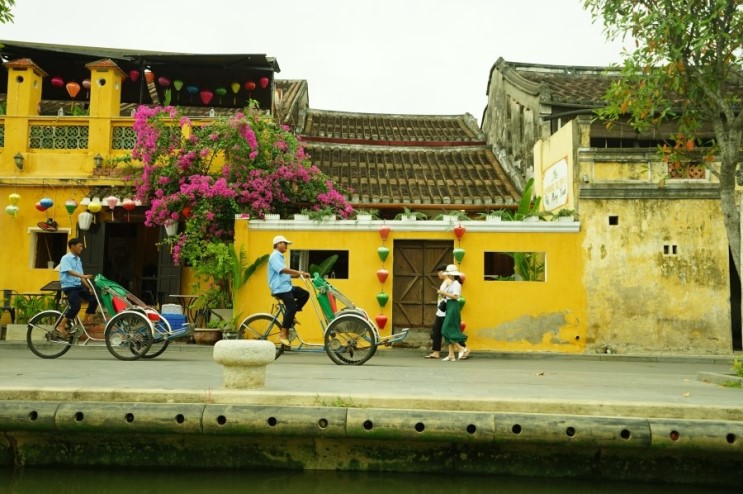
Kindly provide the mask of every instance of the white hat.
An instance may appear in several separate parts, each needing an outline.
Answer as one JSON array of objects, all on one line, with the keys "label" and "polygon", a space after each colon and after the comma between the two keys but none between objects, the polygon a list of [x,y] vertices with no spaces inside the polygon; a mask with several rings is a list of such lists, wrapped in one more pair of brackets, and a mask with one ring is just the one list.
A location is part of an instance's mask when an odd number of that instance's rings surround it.
[{"label": "white hat", "polygon": [[456,266],[453,264],[448,264],[444,272],[444,274],[452,276],[460,276],[463,274],[462,273],[458,271]]},{"label": "white hat", "polygon": [[282,235],[278,235],[273,238],[273,240],[272,245],[275,246],[279,243],[284,242],[288,244],[289,244],[293,243],[287,239]]}]

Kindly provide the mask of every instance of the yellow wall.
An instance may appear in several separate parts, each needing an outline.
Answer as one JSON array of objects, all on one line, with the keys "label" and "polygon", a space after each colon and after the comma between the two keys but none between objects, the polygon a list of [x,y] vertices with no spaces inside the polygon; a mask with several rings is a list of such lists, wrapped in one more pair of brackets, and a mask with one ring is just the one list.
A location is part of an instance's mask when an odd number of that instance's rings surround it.
[{"label": "yellow wall", "polygon": [[[580,246],[583,240],[578,224],[504,222],[499,224],[492,224],[481,221],[466,221],[460,223],[468,229],[460,244],[466,253],[460,267],[466,276],[462,292],[467,301],[461,313],[472,348],[486,350],[581,352],[585,347],[586,295],[581,283],[583,275]],[[394,240],[454,240],[451,225],[444,221],[418,221],[413,224],[397,221],[375,221],[365,224],[350,220],[339,220],[327,223],[297,222],[290,220],[276,222],[236,220],[236,240],[238,248],[245,246],[250,261],[273,250],[271,243],[274,235],[283,234],[293,242],[289,249],[347,249],[349,253],[349,280],[331,280],[334,286],[374,317],[381,312],[391,317],[382,335],[388,335],[392,326],[394,263]],[[546,282],[485,281],[483,275],[484,251],[533,251],[547,253]],[[273,300],[268,291],[266,267],[262,266],[242,291],[238,309],[244,317],[252,313],[270,311]],[[385,245],[392,251],[383,266],[391,273],[383,288],[392,297],[384,309],[380,309],[375,297],[381,286],[375,275],[381,264],[376,249],[383,244],[377,229],[383,224],[390,225],[391,231]],[[300,316],[302,337],[321,341],[321,329],[309,305]]]}]

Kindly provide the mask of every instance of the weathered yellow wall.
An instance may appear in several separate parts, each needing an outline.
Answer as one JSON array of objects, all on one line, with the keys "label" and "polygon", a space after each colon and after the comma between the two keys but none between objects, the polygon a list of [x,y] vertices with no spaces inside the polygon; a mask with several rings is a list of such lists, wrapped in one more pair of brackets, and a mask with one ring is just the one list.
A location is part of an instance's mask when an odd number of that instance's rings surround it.
[{"label": "weathered yellow wall", "polygon": [[[581,352],[585,347],[586,295],[581,283],[583,275],[580,247],[583,238],[576,223],[568,233],[558,224],[542,222],[530,231],[522,222],[503,223],[499,226],[490,226],[481,221],[461,222],[468,229],[460,244],[466,253],[460,267],[467,277],[462,290],[466,301],[462,314],[472,348],[486,350]],[[390,320],[381,335],[388,335],[392,326],[393,277],[394,240],[410,239],[454,240],[451,226],[443,221],[417,222],[415,229],[400,221],[386,221],[392,230],[385,244],[391,251],[384,265],[391,273],[383,288],[392,298],[381,311],[375,297],[381,287],[375,273],[381,264],[376,249],[383,244],[377,231],[382,222],[362,224],[351,221],[336,221],[329,225],[306,222],[302,226],[291,221],[272,222],[236,220],[236,239],[239,248],[245,246],[250,261],[273,250],[271,242],[274,235],[283,234],[293,242],[289,249],[349,249],[349,280],[334,279],[331,283],[373,317],[381,312],[389,316]],[[485,251],[526,251],[545,252],[547,257],[546,282],[484,281],[483,271]],[[245,316],[257,312],[269,312],[273,300],[268,291],[265,265],[255,274],[241,294],[238,310]],[[300,316],[300,332],[305,339],[321,341],[321,329],[309,304]]]}]

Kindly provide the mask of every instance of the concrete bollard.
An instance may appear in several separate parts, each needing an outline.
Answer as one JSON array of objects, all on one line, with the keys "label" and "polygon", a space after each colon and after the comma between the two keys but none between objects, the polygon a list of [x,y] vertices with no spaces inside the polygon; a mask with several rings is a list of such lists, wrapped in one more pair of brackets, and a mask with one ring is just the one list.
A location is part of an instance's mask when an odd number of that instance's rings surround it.
[{"label": "concrete bollard", "polygon": [[213,352],[213,359],[224,367],[224,382],[225,388],[242,389],[262,388],[265,384],[265,372],[266,366],[275,360],[276,348],[272,342],[264,340],[223,340],[216,342]]}]

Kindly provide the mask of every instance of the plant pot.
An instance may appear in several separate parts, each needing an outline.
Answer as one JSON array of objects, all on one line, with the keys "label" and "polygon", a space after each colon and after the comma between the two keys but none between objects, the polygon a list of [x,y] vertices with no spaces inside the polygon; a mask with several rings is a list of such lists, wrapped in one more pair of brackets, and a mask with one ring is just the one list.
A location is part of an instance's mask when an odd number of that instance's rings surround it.
[{"label": "plant pot", "polygon": [[573,222],[574,220],[574,216],[570,215],[572,216],[559,216],[556,218],[557,222],[568,223]]},{"label": "plant pot", "polygon": [[280,214],[265,214],[264,216],[264,220],[267,221],[273,221],[280,220]]},{"label": "plant pot", "polygon": [[308,221],[309,219],[309,215],[303,214],[294,214],[293,217],[295,221]]},{"label": "plant pot", "polygon": [[539,222],[539,216],[528,216],[523,219],[524,222]]},{"label": "plant pot", "polygon": [[502,216],[496,215],[489,215],[486,217],[486,221],[489,222],[502,222]]},{"label": "plant pot", "polygon": [[356,220],[362,222],[368,222],[372,221],[373,218],[372,215],[364,214],[358,214]]},{"label": "plant pot", "polygon": [[194,341],[196,344],[207,345],[214,345],[218,341],[222,340],[222,331],[218,329],[202,328],[195,328],[193,334]]}]

